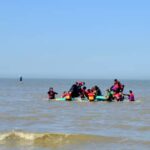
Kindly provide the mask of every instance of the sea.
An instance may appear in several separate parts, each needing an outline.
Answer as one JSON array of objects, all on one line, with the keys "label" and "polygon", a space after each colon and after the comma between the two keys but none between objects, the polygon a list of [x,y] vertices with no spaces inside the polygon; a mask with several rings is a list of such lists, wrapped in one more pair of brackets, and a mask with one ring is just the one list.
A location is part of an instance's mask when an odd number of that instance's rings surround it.
[{"label": "sea", "polygon": [[59,94],[55,97],[61,97],[62,93],[69,90],[72,85],[77,81],[84,81],[87,87],[90,88],[95,85],[99,86],[103,94],[105,95],[105,90],[113,84],[113,80],[87,79],[33,79],[25,79],[21,82],[17,79],[0,79],[0,150],[93,150],[150,150],[150,80],[120,80],[125,86],[124,93],[128,93],[129,89],[133,91],[135,95],[135,102],[129,102],[127,99],[122,102],[99,102],[77,101],[62,101],[48,100],[47,92],[51,86]]}]

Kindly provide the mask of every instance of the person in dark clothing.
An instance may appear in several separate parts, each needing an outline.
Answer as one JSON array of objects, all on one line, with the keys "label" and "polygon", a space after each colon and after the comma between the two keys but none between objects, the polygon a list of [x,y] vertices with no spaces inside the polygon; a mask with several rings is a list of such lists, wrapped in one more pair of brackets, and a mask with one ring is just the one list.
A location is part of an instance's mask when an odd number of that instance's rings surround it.
[{"label": "person in dark clothing", "polygon": [[85,86],[82,88],[81,89],[80,97],[83,99],[87,97],[88,97],[88,92],[87,94],[86,86]]},{"label": "person in dark clothing", "polygon": [[76,84],[73,84],[69,91],[70,93],[71,91],[71,95],[74,99],[74,97],[78,97],[79,95],[80,88],[79,87],[78,82],[74,83]]},{"label": "person in dark clothing", "polygon": [[55,99],[55,95],[59,94],[52,89],[54,88],[49,88],[48,94],[48,98],[51,99]]},{"label": "person in dark clothing", "polygon": [[125,84],[124,86],[120,81],[117,80],[119,79],[114,79],[114,85],[112,85],[110,89],[111,91],[119,93],[119,92],[123,92],[124,88]]},{"label": "person in dark clothing", "polygon": [[101,96],[102,94],[101,90],[100,89],[96,84],[94,87],[95,96]]},{"label": "person in dark clothing", "polygon": [[20,75],[19,81],[22,82],[23,81],[23,77],[21,76]]}]

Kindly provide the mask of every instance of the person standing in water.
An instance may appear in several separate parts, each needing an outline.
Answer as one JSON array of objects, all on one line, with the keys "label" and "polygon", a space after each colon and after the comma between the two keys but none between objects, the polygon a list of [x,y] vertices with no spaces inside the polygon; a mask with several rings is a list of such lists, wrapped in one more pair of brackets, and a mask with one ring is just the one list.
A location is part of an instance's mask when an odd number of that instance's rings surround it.
[{"label": "person standing in water", "polygon": [[124,96],[128,96],[128,100],[131,101],[135,101],[135,99],[134,94],[132,90],[129,90],[129,94],[123,94]]},{"label": "person standing in water", "polygon": [[19,81],[22,82],[23,80],[22,76],[20,76]]},{"label": "person standing in water", "polygon": [[48,98],[51,99],[55,99],[55,95],[59,94],[52,89],[54,88],[49,88],[48,94]]},{"label": "person standing in water", "polygon": [[134,94],[132,90],[130,90],[128,96],[129,101],[135,101],[135,99]]}]

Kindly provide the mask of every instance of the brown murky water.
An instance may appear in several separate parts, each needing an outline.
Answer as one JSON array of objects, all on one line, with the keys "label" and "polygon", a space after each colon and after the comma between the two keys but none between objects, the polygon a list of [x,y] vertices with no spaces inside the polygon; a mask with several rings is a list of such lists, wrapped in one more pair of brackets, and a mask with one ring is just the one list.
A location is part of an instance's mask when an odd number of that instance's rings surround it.
[{"label": "brown murky water", "polygon": [[[110,103],[104,102],[93,102],[95,103],[76,101],[69,102],[63,101],[48,101],[47,96],[47,90],[51,85],[59,93],[58,98],[64,90],[68,90],[75,80],[45,80],[40,79],[33,80],[31,79],[25,80],[21,83],[14,79],[0,79],[0,86],[0,149],[7,150],[31,150],[68,149],[80,149],[90,150],[94,148],[97,150],[101,149],[108,150],[138,150],[136,149],[148,150],[150,146],[150,81],[134,81],[130,80],[126,81],[121,81],[126,85],[125,90],[126,93],[130,88],[134,91],[136,98],[136,102],[128,102],[127,100],[123,102],[114,102]],[[90,87],[96,84],[101,87],[103,94],[107,87],[110,87],[114,80],[85,80],[87,87]]]}]

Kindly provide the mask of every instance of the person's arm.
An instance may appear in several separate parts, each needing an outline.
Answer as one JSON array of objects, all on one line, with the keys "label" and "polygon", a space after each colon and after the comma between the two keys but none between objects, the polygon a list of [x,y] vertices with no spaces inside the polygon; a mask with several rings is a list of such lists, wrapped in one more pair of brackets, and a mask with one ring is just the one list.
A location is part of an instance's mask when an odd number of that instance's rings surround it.
[{"label": "person's arm", "polygon": [[128,94],[122,94],[125,96],[131,96]]}]

